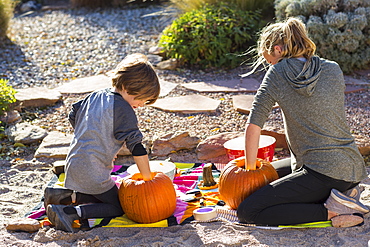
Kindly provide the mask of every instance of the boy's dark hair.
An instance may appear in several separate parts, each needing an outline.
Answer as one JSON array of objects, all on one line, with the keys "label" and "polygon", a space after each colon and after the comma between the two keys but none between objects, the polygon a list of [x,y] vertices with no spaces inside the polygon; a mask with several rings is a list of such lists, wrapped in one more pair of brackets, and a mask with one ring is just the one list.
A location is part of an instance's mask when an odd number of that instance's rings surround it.
[{"label": "boy's dark hair", "polygon": [[146,104],[152,104],[158,99],[160,92],[160,86],[158,77],[153,67],[146,56],[140,53],[136,53],[127,56],[117,65],[113,72],[112,81],[112,86],[116,87],[119,90],[126,90],[128,94],[133,95],[137,95],[136,99],[143,100],[147,100]]}]

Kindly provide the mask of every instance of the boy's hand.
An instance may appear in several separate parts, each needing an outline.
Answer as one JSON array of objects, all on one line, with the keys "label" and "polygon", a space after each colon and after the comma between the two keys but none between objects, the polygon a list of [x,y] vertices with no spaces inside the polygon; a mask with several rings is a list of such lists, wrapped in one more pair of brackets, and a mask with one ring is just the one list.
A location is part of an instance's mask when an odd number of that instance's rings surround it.
[{"label": "boy's hand", "polygon": [[153,179],[149,164],[149,160],[148,155],[144,155],[142,156],[134,156],[134,160],[137,165],[139,170],[143,177],[144,182],[145,181],[149,181]]}]

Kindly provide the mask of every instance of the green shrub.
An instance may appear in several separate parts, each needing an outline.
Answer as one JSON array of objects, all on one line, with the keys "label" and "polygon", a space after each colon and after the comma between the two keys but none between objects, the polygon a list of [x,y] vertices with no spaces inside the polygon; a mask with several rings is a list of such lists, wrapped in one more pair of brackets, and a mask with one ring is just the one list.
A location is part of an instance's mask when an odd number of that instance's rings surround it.
[{"label": "green shrub", "polygon": [[15,7],[16,1],[10,0],[0,0],[0,38],[2,38],[6,37],[6,33],[8,28],[10,19],[13,17],[14,5]]},{"label": "green shrub", "polygon": [[[240,9],[246,11],[252,11],[261,10],[262,12],[267,11],[273,11],[273,6],[274,0],[225,0],[223,1],[232,4],[236,6]],[[221,1],[217,0],[170,0],[172,6],[173,6],[178,9],[181,13],[183,13],[195,10],[200,8],[206,4],[210,5],[214,5],[219,3]]]},{"label": "green shrub", "polygon": [[350,73],[357,69],[364,69],[369,67],[370,63],[370,31],[369,27],[370,21],[370,1],[354,0],[279,0],[275,2],[276,14],[277,20],[281,20],[291,16],[297,17],[304,21],[310,36],[317,46],[317,54],[321,57],[336,61],[341,67],[344,73]]},{"label": "green shrub", "polygon": [[16,101],[15,94],[16,92],[11,85],[7,85],[7,80],[1,79],[0,80],[0,116],[4,114],[8,109],[9,111],[9,106],[10,104],[15,102]]},{"label": "green shrub", "polygon": [[257,12],[244,11],[223,3],[213,5],[205,5],[199,9],[184,13],[163,31],[162,35],[159,42],[159,46],[163,47],[168,57],[179,59],[180,63],[186,65],[195,65],[201,68],[212,67],[218,67],[233,68],[241,63],[242,57],[238,55],[248,49],[250,45],[255,43],[256,38],[255,34],[261,28],[260,14]]}]

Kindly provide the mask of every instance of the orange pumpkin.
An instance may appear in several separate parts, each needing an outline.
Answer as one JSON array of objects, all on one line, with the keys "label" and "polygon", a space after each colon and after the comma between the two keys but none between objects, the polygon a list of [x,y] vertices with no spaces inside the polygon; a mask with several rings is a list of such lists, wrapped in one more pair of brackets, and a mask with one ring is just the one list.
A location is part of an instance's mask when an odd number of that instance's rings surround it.
[{"label": "orange pumpkin", "polygon": [[237,209],[237,208],[242,201],[254,192],[262,187],[275,180],[278,179],[278,175],[276,171],[272,165],[267,161],[261,159],[257,159],[256,164],[256,170],[245,170],[245,157],[242,157],[231,161],[227,164],[222,172],[221,172],[219,180],[219,191],[221,199],[229,206],[233,209]]},{"label": "orange pumpkin", "polygon": [[152,172],[153,179],[149,181],[144,181],[142,175],[139,173],[133,174],[132,176],[124,178],[119,189],[119,198],[122,208],[129,219],[139,223],[153,223],[168,218],[174,213],[176,206],[176,193],[172,181],[168,176],[161,172]]}]

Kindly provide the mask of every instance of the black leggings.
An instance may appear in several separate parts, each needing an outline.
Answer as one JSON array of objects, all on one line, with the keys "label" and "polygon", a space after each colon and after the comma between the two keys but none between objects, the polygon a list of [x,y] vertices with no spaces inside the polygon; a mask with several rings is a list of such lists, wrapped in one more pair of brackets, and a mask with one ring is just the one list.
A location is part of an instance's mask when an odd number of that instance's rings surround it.
[{"label": "black leggings", "polygon": [[123,215],[123,210],[122,210],[118,196],[118,189],[115,184],[111,189],[104,193],[100,194],[93,195],[81,193],[77,192],[76,202],[81,209],[82,216],[81,217],[82,219],[95,218],[102,218],[117,217]]},{"label": "black leggings", "polygon": [[279,225],[296,224],[328,220],[328,213],[323,204],[329,196],[332,188],[338,189],[340,191],[345,191],[356,186],[359,183],[353,183],[335,179],[329,177],[314,171],[304,166],[300,170],[283,177],[258,190],[244,200],[239,206],[237,210],[237,214],[240,222],[274,226]]}]

